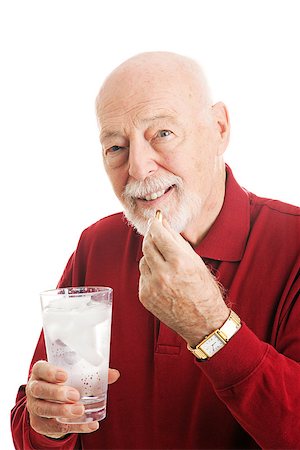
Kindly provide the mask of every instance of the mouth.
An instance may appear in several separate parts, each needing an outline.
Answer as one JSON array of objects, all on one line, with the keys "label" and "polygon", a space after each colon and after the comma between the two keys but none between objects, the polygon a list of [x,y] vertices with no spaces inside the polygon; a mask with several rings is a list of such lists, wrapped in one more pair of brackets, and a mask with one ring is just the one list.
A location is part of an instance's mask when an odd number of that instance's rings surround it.
[{"label": "mouth", "polygon": [[175,186],[176,185],[172,185],[170,186],[164,190],[161,190],[150,193],[142,197],[138,197],[137,200],[140,200],[146,202],[152,202],[162,197],[171,191]]}]

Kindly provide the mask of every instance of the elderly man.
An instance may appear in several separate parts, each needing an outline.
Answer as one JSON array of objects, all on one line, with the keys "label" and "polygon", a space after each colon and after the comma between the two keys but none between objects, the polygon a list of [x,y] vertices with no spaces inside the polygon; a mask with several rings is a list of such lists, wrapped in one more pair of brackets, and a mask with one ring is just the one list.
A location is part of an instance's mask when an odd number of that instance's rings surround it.
[{"label": "elderly man", "polygon": [[[17,449],[235,449],[239,448],[294,449],[300,447],[300,346],[299,319],[300,315],[299,288],[299,211],[296,207],[255,196],[238,185],[223,158],[229,139],[229,119],[224,103],[212,104],[208,87],[200,67],[192,60],[172,53],[155,52],[137,55],[116,68],[104,82],[96,101],[104,164],[114,190],[124,207],[124,213],[104,218],[84,231],[60,281],[60,286],[107,285],[114,289],[111,363],[110,382],[119,381],[109,389],[108,417],[103,421],[80,425],[58,423],[56,416],[77,417],[83,413],[78,391],[61,383],[67,381],[67,374],[44,361],[46,357],[43,334],[39,340],[32,362],[28,384],[20,388],[12,416],[13,437]],[[162,221],[155,217],[156,210],[162,211]]]}]

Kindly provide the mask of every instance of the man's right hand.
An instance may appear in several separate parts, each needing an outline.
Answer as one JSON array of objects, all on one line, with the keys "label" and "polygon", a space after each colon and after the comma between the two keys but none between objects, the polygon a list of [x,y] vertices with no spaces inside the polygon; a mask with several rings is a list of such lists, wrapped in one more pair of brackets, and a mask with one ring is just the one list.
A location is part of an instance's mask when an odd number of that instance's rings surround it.
[{"label": "man's right hand", "polygon": [[[100,427],[97,421],[84,424],[64,424],[57,421],[56,417],[63,417],[76,419],[84,414],[84,407],[80,401],[80,394],[75,388],[65,385],[67,378],[67,373],[63,370],[50,364],[45,361],[38,361],[33,367],[31,375],[26,387],[27,407],[29,414],[31,427],[37,432],[46,436],[53,438],[60,438],[70,433],[89,433],[95,431]],[[110,384],[116,381],[120,375],[118,371],[114,369],[109,369],[108,381]]]}]

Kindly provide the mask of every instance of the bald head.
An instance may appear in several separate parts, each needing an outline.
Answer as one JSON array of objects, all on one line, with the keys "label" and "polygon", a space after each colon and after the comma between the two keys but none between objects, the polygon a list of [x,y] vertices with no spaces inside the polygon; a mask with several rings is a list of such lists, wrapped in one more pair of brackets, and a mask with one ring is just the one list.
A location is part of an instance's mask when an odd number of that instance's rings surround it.
[{"label": "bald head", "polygon": [[200,108],[210,105],[212,104],[208,85],[202,69],[197,62],[187,57],[178,54],[167,52],[146,52],[134,56],[121,64],[107,77],[102,86],[96,100],[97,117],[100,118],[103,104],[109,103],[111,98],[115,97],[120,98],[128,98],[138,92],[144,92],[149,95],[154,95],[154,92],[172,88],[176,92],[185,97],[187,101],[191,101]]}]

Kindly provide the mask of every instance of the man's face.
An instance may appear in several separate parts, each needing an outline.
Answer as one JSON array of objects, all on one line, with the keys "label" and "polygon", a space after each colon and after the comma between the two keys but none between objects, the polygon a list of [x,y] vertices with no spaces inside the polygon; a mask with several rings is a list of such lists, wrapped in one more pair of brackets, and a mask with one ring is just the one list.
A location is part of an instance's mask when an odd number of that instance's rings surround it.
[{"label": "man's face", "polygon": [[183,232],[194,226],[194,222],[200,219],[214,207],[218,193],[220,154],[220,129],[211,107],[201,108],[195,102],[190,91],[173,83],[162,83],[158,86],[150,83],[139,83],[135,86],[127,82],[125,86],[113,84],[105,90],[98,113],[101,131],[100,138],[102,145],[105,168],[118,198],[124,206],[125,215],[141,234],[145,234],[149,218],[153,217],[157,209],[161,210],[164,216],[176,231]]}]

